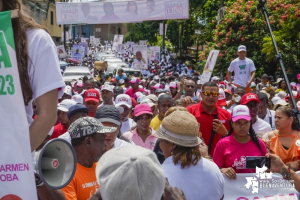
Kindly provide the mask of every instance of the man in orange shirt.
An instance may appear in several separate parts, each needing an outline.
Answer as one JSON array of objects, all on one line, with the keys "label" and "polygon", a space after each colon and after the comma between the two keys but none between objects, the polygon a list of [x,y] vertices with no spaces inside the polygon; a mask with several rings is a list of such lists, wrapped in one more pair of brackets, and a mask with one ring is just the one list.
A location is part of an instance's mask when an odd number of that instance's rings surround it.
[{"label": "man in orange shirt", "polygon": [[93,195],[99,188],[95,173],[96,167],[96,163],[106,150],[105,139],[107,133],[113,133],[118,129],[114,127],[106,127],[102,125],[102,123],[91,117],[84,117],[78,119],[74,122],[73,122],[68,130],[70,134],[72,141],[72,145],[75,151],[77,160],[77,166],[75,174],[72,180],[66,187],[62,189],[64,193],[67,200],[85,200],[90,199]]}]

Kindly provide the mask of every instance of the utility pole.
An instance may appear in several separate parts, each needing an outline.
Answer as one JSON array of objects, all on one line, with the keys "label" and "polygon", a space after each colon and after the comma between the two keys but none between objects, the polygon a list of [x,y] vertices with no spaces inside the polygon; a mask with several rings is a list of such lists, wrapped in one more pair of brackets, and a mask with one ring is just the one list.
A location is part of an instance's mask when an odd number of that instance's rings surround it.
[{"label": "utility pole", "polygon": [[161,42],[163,42],[162,46],[163,52],[164,55],[165,53],[165,19],[163,22],[163,39],[162,37],[163,41]]}]

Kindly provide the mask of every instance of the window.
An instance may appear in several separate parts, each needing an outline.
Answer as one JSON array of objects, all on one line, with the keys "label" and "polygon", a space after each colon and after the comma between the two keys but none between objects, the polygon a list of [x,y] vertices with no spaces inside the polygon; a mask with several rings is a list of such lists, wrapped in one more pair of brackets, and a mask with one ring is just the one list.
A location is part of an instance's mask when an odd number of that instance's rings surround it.
[{"label": "window", "polygon": [[53,11],[51,11],[51,25],[53,25]]}]

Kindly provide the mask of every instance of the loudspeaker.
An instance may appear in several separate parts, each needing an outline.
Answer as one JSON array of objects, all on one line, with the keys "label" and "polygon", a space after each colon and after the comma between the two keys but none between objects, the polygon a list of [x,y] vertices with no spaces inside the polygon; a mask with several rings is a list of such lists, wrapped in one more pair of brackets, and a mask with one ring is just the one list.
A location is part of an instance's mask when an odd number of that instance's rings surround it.
[{"label": "loudspeaker", "polygon": [[75,151],[69,142],[62,139],[59,138],[48,141],[41,150],[35,153],[36,163],[35,169],[39,175],[44,184],[53,189],[59,189],[63,188],[69,184],[75,174],[77,162]]}]

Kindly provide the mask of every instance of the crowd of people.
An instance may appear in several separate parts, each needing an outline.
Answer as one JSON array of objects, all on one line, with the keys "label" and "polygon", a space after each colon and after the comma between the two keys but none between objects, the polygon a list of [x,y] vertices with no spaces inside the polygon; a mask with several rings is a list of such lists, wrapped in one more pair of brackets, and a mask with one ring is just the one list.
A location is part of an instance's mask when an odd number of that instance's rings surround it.
[{"label": "crowd of people", "polygon": [[[26,14],[18,0],[0,0],[0,11],[20,9],[20,17],[13,22],[13,27],[21,28],[14,35],[21,83],[30,134],[31,151],[40,150],[46,142],[60,137],[71,143],[75,151],[77,161],[76,172],[70,183],[61,190],[54,190],[41,183],[40,177],[36,176],[37,190],[40,199],[64,199],[71,200],[102,199],[106,200],[117,199],[157,199],[219,200],[224,198],[224,185],[227,178],[235,180],[238,173],[254,173],[255,169],[247,169],[245,158],[249,156],[265,156],[272,159],[270,171],[280,173],[286,180],[294,180],[295,188],[300,192],[300,178],[295,172],[299,170],[300,164],[298,151],[300,134],[299,124],[293,114],[291,98],[295,100],[300,108],[300,73],[297,77],[297,83],[291,83],[292,97],[288,95],[285,80],[277,73],[275,79],[265,74],[260,78],[255,78],[256,72],[255,65],[251,59],[246,57],[246,46],[238,46],[238,57],[230,64],[227,75],[224,80],[214,75],[210,81],[201,84],[201,76],[192,68],[183,63],[169,59],[163,54],[160,63],[153,63],[138,76],[125,74],[119,68],[117,76],[100,72],[97,78],[84,77],[64,84],[60,71],[56,49],[50,35],[38,25],[32,22],[30,17]],[[27,40],[17,39],[22,34]]]}]

